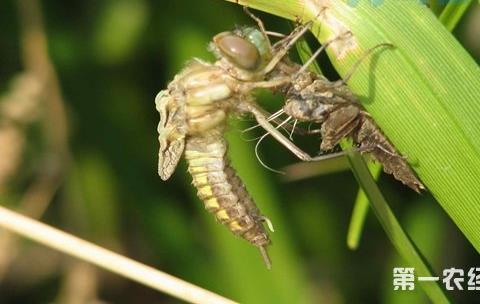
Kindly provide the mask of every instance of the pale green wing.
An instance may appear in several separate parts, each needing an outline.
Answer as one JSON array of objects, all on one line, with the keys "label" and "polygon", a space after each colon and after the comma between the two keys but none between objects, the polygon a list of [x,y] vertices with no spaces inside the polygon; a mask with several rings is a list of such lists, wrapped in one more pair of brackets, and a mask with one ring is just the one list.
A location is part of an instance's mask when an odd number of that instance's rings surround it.
[{"label": "pale green wing", "polygon": [[160,115],[160,121],[158,127],[158,131],[159,135],[158,139],[160,144],[159,153],[158,173],[162,180],[167,180],[173,173],[183,153],[185,145],[186,125],[184,106],[184,102],[177,100],[172,96],[171,96],[168,90],[161,90],[155,99],[156,108]]}]

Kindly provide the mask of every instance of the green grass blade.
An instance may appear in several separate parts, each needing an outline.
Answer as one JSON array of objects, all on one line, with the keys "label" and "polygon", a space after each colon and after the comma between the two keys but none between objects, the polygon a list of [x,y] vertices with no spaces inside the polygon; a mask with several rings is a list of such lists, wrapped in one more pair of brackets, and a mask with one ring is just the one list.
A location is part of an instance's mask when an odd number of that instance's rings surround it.
[{"label": "green grass blade", "polygon": [[[352,251],[358,248],[367,214],[369,209],[369,203],[368,198],[364,191],[360,189],[357,195],[354,206],[347,235],[347,245]],[[370,163],[368,166],[371,174],[376,181],[379,177],[382,171],[382,166],[378,163]]]},{"label": "green grass blade", "polygon": [[[401,257],[403,257],[408,264],[415,268],[415,272],[416,276],[434,276],[421,254],[412,242],[399,223],[377,186],[368,168],[360,154],[352,149],[347,149],[348,156],[352,166],[354,174],[358,182],[366,194],[376,215],[395,248]],[[416,284],[420,284],[421,286],[433,303],[450,303],[440,286],[439,282],[416,282]]]},{"label": "green grass blade", "polygon": [[[447,219],[443,215],[443,211],[432,203],[431,198],[427,196],[422,196],[417,199],[412,206],[402,217],[402,225],[413,240],[415,244],[419,244],[421,251],[428,260],[431,265],[440,265],[445,263],[445,256],[444,252],[448,237]],[[382,290],[383,297],[381,303],[397,304],[410,303],[408,304],[425,303],[429,303],[428,299],[422,291],[416,289],[410,292],[401,292],[395,291],[392,287],[392,269],[395,267],[402,267],[404,260],[395,251],[388,258],[389,262],[382,280],[384,282]]]},{"label": "green grass blade", "polygon": [[354,41],[351,48],[344,50],[343,56],[337,56],[331,48],[328,53],[339,74],[344,76],[355,61],[369,48],[381,43],[392,42],[396,49],[379,51],[364,62],[349,81],[349,87],[359,96],[365,107],[383,131],[399,150],[411,160],[418,175],[438,202],[476,249],[480,252],[480,188],[477,183],[480,172],[480,127],[477,116],[480,111],[480,69],[473,59],[427,7],[414,0],[396,1],[385,1],[382,5],[374,6],[362,0],[353,8],[342,1],[324,1],[330,6],[322,12],[327,15],[329,23],[318,17],[321,9],[317,1],[277,0],[251,0],[238,2],[293,20],[299,17],[305,20],[314,20],[316,26],[313,31],[321,43],[334,36],[340,25],[352,32]]},{"label": "green grass blade", "polygon": [[431,11],[437,16],[441,14],[445,6],[445,4],[439,2],[443,2],[440,0],[429,0],[428,3]]},{"label": "green grass blade", "polygon": [[453,30],[461,19],[469,7],[473,2],[472,0],[465,0],[460,2],[456,1],[450,1],[440,15],[439,19],[445,26],[449,31]]}]

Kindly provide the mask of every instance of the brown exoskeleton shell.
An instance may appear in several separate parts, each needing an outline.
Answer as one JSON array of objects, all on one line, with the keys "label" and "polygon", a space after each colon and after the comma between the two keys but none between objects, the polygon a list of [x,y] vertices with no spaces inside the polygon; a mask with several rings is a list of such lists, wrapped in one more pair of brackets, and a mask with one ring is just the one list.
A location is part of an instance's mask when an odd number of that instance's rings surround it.
[{"label": "brown exoskeleton shell", "polygon": [[323,138],[319,150],[326,151],[333,149],[343,138],[350,137],[358,145],[361,152],[369,152],[374,159],[382,163],[385,172],[393,175],[397,179],[417,192],[425,188],[416,176],[403,156],[398,153],[393,145],[386,137],[368,114],[363,109],[356,98],[347,86],[340,82],[332,82],[320,75],[316,75],[305,71],[293,78],[292,83],[286,90],[286,103],[284,107],[285,113],[301,121],[321,123],[320,133]]}]

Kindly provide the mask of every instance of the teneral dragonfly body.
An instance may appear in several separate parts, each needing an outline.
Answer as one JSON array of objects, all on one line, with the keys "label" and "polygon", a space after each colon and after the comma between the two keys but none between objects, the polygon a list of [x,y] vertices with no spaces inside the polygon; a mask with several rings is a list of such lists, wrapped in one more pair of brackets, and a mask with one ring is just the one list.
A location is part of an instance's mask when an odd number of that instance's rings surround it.
[{"label": "teneral dragonfly body", "polygon": [[[227,117],[233,113],[251,113],[263,127],[274,132],[276,138],[283,139],[284,144],[288,140],[269,124],[261,109],[256,105],[252,94],[254,89],[259,88],[273,89],[284,86],[291,79],[283,73],[277,73],[276,66],[281,63],[288,49],[307,28],[299,32],[295,32],[284,40],[289,44],[287,48],[273,48],[264,32],[254,27],[244,27],[233,31],[220,33],[213,38],[210,49],[216,56],[218,60],[212,64],[197,59],[190,61],[168,86],[166,90],[161,91],[156,98],[156,107],[161,116],[158,128],[160,145],[159,158],[159,175],[164,181],[170,177],[184,152],[188,163],[188,170],[192,176],[194,185],[207,210],[214,214],[216,218],[233,232],[258,247],[268,267],[270,263],[266,248],[270,244],[270,240],[263,226],[264,221],[270,224],[267,218],[262,215],[234,170],[230,165],[227,155],[227,144],[224,138]],[[311,159],[307,154],[295,147],[294,153],[303,159]]]},{"label": "teneral dragonfly body", "polygon": [[249,91],[245,92],[237,91],[236,81],[218,66],[193,59],[174,79],[168,86],[167,90],[161,91],[156,98],[156,107],[160,115],[160,122],[158,128],[160,145],[158,170],[160,177],[164,180],[168,179],[173,172],[184,151],[188,165],[188,170],[191,175],[199,197],[204,203],[207,210],[215,215],[216,219],[223,224],[232,232],[248,241],[259,248],[268,266],[270,262],[265,248],[271,243],[269,237],[263,226],[264,218],[246,190],[244,185],[231,166],[227,154],[228,147],[224,135],[227,119],[230,113],[239,111],[238,105],[251,99]]}]

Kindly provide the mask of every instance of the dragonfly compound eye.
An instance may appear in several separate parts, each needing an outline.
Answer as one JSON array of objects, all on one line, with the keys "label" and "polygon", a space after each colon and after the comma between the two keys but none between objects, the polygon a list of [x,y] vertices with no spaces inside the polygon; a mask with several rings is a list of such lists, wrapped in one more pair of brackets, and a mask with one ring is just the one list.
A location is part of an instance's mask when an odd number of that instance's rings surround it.
[{"label": "dragonfly compound eye", "polygon": [[248,70],[255,70],[259,66],[260,60],[260,55],[258,50],[255,45],[243,38],[238,36],[227,32],[216,35],[213,39],[214,43],[220,52],[225,56],[234,64],[238,67]]}]

